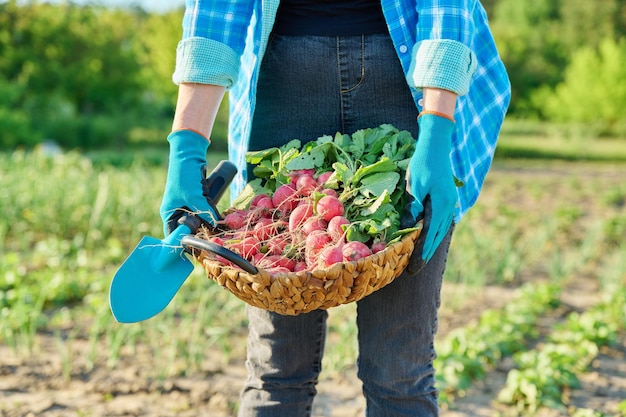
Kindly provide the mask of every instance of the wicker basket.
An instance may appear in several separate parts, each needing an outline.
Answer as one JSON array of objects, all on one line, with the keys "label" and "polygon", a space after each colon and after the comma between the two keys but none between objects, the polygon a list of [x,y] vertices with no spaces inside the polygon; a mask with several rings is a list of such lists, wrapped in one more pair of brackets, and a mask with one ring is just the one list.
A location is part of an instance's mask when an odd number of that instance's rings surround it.
[{"label": "wicker basket", "polygon": [[248,304],[284,315],[297,315],[319,309],[326,309],[359,300],[392,282],[407,266],[416,241],[422,229],[420,228],[402,237],[401,241],[392,244],[382,251],[354,262],[338,263],[327,269],[292,273],[277,273],[272,275],[266,270],[258,268],[256,275],[238,268],[227,265],[217,260],[214,254],[203,250],[192,250],[194,256],[203,266],[208,277]]}]

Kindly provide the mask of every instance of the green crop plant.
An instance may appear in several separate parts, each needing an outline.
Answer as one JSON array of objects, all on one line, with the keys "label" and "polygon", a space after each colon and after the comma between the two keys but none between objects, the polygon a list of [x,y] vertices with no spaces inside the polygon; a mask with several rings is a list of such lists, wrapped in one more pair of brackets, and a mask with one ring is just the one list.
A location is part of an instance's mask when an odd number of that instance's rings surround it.
[{"label": "green crop plant", "polygon": [[500,310],[486,310],[476,323],[454,330],[437,346],[438,356],[435,360],[438,387],[441,391],[441,402],[450,405],[455,395],[462,396],[475,380],[483,378],[486,372],[497,364],[505,356],[509,356],[525,348],[526,343],[537,336],[536,329],[536,322],[539,317],[558,305],[559,290],[557,286],[546,284],[529,284],[520,289],[517,297]]},{"label": "green crop plant", "polygon": [[576,312],[570,313],[564,323],[557,324],[546,342],[534,350],[518,353],[514,357],[517,366],[508,373],[505,387],[500,391],[497,397],[498,401],[512,406],[520,412],[530,415],[543,408],[567,410],[567,402],[564,396],[564,390],[579,387],[579,375],[585,372],[593,359],[597,356],[600,348],[615,343],[620,329],[624,328],[624,319],[626,311],[626,289],[614,293],[610,299],[597,305],[581,314]]}]

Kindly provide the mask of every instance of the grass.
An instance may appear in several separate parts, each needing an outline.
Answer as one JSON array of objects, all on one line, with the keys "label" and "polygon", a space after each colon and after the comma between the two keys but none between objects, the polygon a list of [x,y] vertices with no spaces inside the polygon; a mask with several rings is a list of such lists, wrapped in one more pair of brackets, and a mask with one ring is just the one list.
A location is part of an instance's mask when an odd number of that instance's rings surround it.
[{"label": "grass", "polygon": [[[108,286],[113,273],[143,235],[162,236],[161,223],[158,212],[165,176],[166,150],[153,149],[141,157],[102,152],[88,157],[74,153],[51,157],[36,153],[17,152],[0,154],[0,251],[0,343],[10,346],[18,355],[29,356],[40,350],[37,334],[53,334],[64,365],[64,376],[71,377],[69,345],[80,339],[90,346],[81,362],[87,372],[97,366],[117,367],[124,358],[141,351],[163,359],[151,370],[159,377],[192,373],[205,366],[208,350],[217,350],[225,360],[243,356],[246,321],[243,303],[207,279],[198,267],[166,310],[147,322],[129,325],[116,324],[108,308]],[[626,159],[626,141],[596,139],[589,141],[546,136],[542,131],[520,133],[523,127],[511,125],[505,129],[495,162],[478,203],[457,227],[444,281],[458,291],[445,300],[444,311],[453,311],[487,285],[516,286],[525,281],[537,280],[561,283],[576,275],[589,276],[607,293],[626,284],[624,250],[626,186],[621,179]],[[356,363],[356,329],[354,325],[355,306],[346,306],[331,311],[324,370],[330,376]],[[211,167],[226,155],[211,154]]]},{"label": "grass", "polygon": [[583,126],[561,126],[522,120],[505,120],[496,151],[496,157],[502,159],[521,159],[611,162],[626,162],[626,138],[604,137],[596,137]]}]

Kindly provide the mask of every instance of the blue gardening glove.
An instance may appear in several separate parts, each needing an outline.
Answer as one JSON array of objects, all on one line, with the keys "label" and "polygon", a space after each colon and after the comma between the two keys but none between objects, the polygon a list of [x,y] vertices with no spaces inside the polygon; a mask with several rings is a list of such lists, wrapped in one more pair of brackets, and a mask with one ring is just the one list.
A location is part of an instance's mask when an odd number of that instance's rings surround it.
[{"label": "blue gardening glove", "polygon": [[219,218],[215,207],[209,203],[204,194],[206,175],[206,153],[209,146],[209,141],[201,135],[190,130],[180,130],[171,133],[167,139],[170,144],[169,162],[165,189],[160,209],[160,214],[163,221],[164,232],[166,236],[178,227],[179,221],[182,217],[191,213],[196,215],[207,225],[214,226]]},{"label": "blue gardening glove", "polygon": [[409,207],[411,218],[416,219],[424,217],[424,233],[423,241],[417,247],[423,246],[421,257],[424,262],[428,262],[447,233],[452,223],[458,198],[450,161],[450,154],[455,123],[451,120],[434,114],[426,113],[418,117],[419,131],[415,151],[409,163],[407,171],[407,187],[412,199]]}]

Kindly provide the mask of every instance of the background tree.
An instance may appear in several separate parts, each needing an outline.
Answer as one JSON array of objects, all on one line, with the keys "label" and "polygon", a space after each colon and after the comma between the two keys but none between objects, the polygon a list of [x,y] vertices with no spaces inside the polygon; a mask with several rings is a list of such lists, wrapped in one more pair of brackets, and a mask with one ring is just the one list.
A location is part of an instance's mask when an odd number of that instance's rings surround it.
[{"label": "background tree", "polygon": [[[138,7],[110,8],[91,5],[8,1],[0,1],[0,146],[6,149],[21,145],[30,146],[50,137],[66,147],[127,146],[147,142],[162,145],[171,125],[177,90],[171,79],[175,64],[176,48],[181,36],[183,8],[164,13],[150,13]],[[622,39],[626,38],[626,0],[598,0],[591,2],[580,0],[483,0],[501,54],[512,82],[513,94],[509,114],[510,118],[536,118],[551,121],[565,121],[564,111],[583,121],[590,113],[580,113],[575,106],[586,88],[594,88],[587,95],[594,95],[609,88],[593,77],[599,75],[617,86],[620,79],[612,57],[622,59]],[[226,100],[219,113],[212,140],[216,148],[226,148],[227,106]],[[621,123],[611,111],[594,112],[594,120],[612,130]],[[626,106],[617,87],[611,91],[612,106],[619,108]]]},{"label": "background tree", "polygon": [[559,34],[556,29],[559,23],[559,2],[554,0],[536,0],[531,2],[515,0],[499,0],[495,5],[491,23],[501,56],[507,68],[512,85],[512,100],[510,113],[525,116],[532,114],[534,110],[530,102],[531,92],[542,85],[556,85],[561,79],[562,68],[567,63],[567,52],[562,47]]},{"label": "background tree", "polygon": [[626,115],[623,110],[626,98],[626,39],[622,38],[618,43],[611,38],[605,38],[597,48],[590,46],[580,48],[574,55],[571,63],[565,72],[564,81],[554,89],[547,88],[536,93],[535,100],[541,103],[547,116],[552,120],[565,122],[584,123],[588,133],[596,134],[609,133],[624,133],[626,126]]}]

